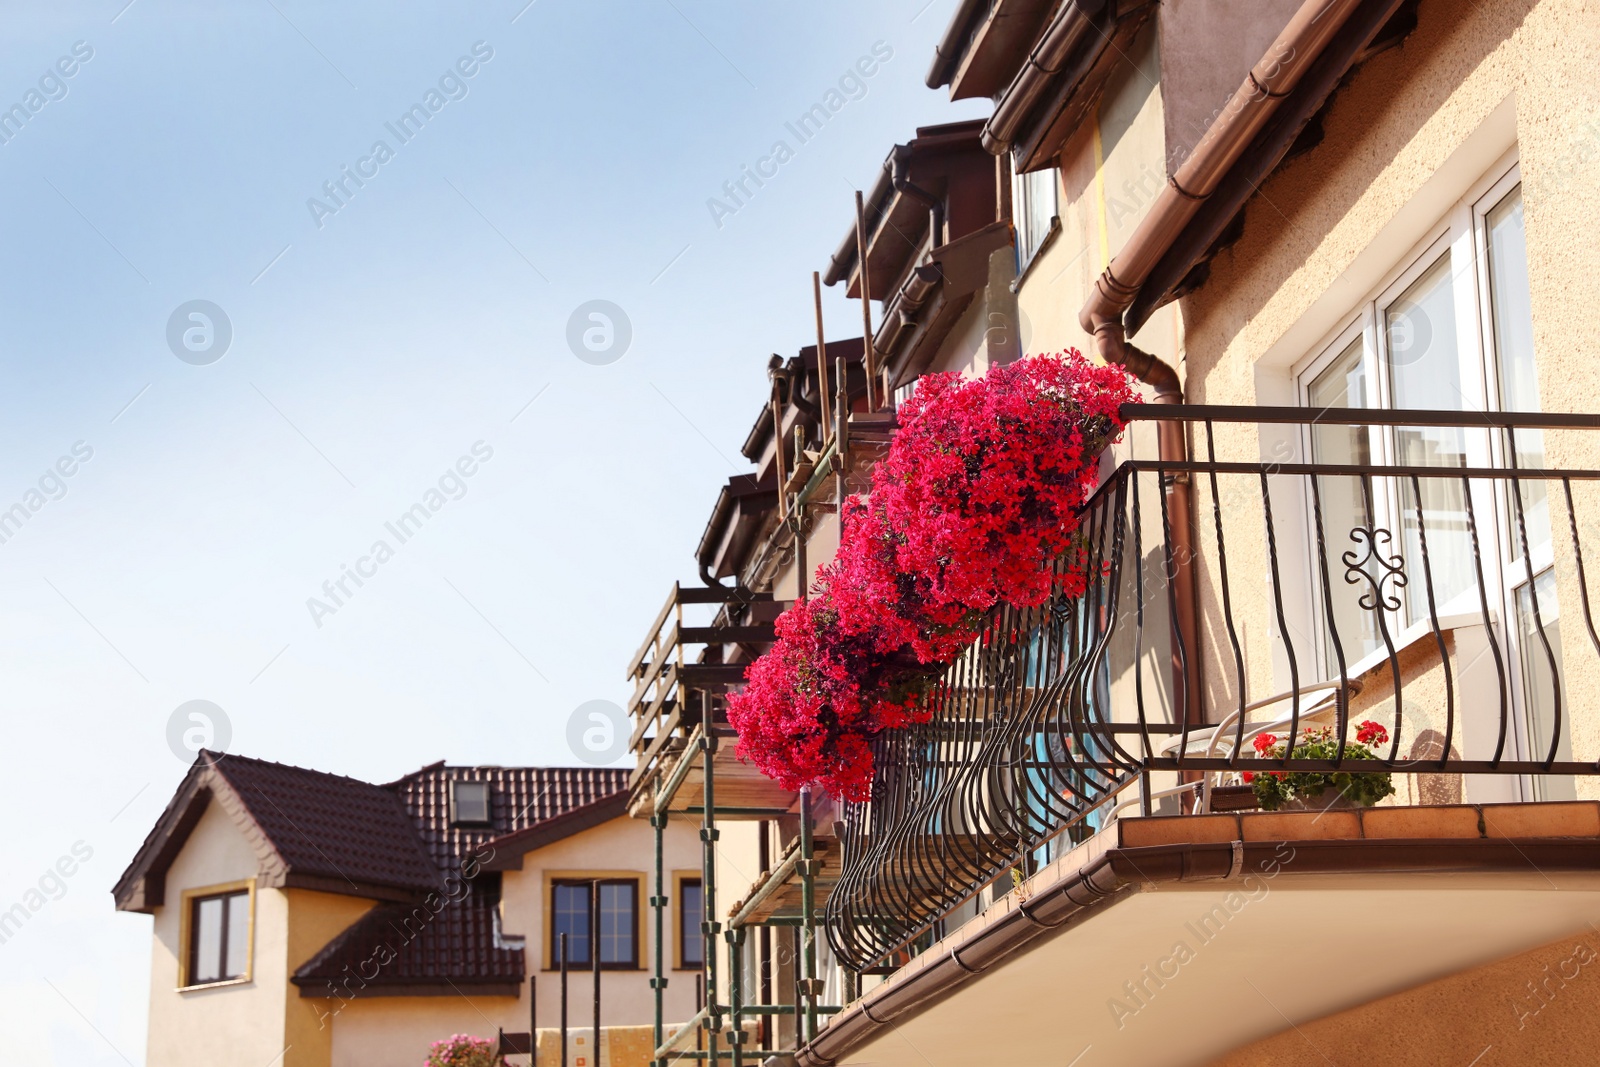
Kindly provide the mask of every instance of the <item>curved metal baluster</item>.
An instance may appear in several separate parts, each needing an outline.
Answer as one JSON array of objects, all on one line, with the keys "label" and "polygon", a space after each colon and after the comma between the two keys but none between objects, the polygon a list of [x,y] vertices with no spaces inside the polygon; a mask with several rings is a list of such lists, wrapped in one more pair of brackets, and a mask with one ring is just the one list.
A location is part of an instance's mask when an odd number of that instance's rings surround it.
[{"label": "curved metal baluster", "polygon": [[1298,664],[1283,605],[1281,580],[1267,471],[1263,465],[1259,472],[1271,584],[1280,637],[1288,660],[1291,694],[1291,717],[1288,737],[1285,743],[1285,758],[1291,757],[1296,744],[1301,708]]},{"label": "curved metal baluster", "polygon": [[1568,516],[1579,591],[1582,604],[1586,628],[1596,652],[1600,654],[1600,633],[1597,633],[1593,617],[1587,585],[1581,543],[1576,522],[1570,477],[1562,477],[1562,481]]},{"label": "curved metal baluster", "polygon": [[1140,731],[1146,761],[1153,757],[1146,717],[1143,711],[1145,705],[1142,681],[1144,621],[1145,609],[1144,582],[1144,562],[1142,547],[1139,481],[1136,477],[1131,480],[1133,571],[1135,591],[1135,610],[1133,676],[1135,696],[1135,705],[1139,710]]},{"label": "curved metal baluster", "polygon": [[[1349,719],[1349,682],[1346,659],[1336,621],[1327,557],[1327,550],[1318,476],[1312,475],[1310,479],[1312,493],[1319,573],[1327,625],[1338,668],[1340,687],[1336,699],[1337,734],[1339,739],[1336,760],[1342,760]],[[1236,762],[1243,743],[1243,715],[1241,714],[1237,739],[1235,743],[1234,762]]]},{"label": "curved metal baluster", "polygon": [[1535,626],[1550,670],[1553,720],[1550,745],[1544,764],[1547,769],[1553,764],[1558,753],[1563,723],[1562,679],[1560,667],[1549,642],[1542,615],[1527,532],[1525,509],[1522,498],[1522,479],[1518,468],[1514,430],[1507,430],[1507,454],[1512,472],[1510,485],[1516,518],[1516,523]]},{"label": "curved metal baluster", "polygon": [[[1445,684],[1447,736],[1452,732],[1449,727],[1455,720],[1455,691],[1452,668],[1438,617],[1429,550],[1427,542],[1419,479],[1415,473],[1410,478],[1414,502],[1420,551],[1430,624],[1439,656]],[[1397,708],[1392,750],[1398,745],[1401,728],[1401,717]],[[1441,767],[1448,758],[1448,746],[1441,755]],[[1341,736],[1341,756],[1343,743]]]},{"label": "curved metal baluster", "polygon": [[[1487,589],[1484,578],[1481,551],[1470,480],[1464,474],[1461,479],[1476,581],[1480,596],[1480,609],[1486,637],[1496,665],[1500,705],[1499,728],[1496,748],[1490,763],[1498,764],[1503,756],[1508,729],[1510,712],[1508,696],[1508,682],[1504,660],[1496,636],[1487,596]],[[1445,740],[1445,752],[1449,752],[1450,738],[1448,733]]]},{"label": "curved metal baluster", "polygon": [[1222,606],[1226,628],[1235,663],[1238,698],[1238,716],[1233,761],[1237,761],[1243,742],[1248,689],[1241,646],[1231,608],[1231,590],[1228,572],[1224,533],[1224,520],[1221,512],[1219,486],[1215,465],[1216,461],[1212,420],[1204,422],[1208,457],[1211,467],[1208,473],[1212,499]]}]

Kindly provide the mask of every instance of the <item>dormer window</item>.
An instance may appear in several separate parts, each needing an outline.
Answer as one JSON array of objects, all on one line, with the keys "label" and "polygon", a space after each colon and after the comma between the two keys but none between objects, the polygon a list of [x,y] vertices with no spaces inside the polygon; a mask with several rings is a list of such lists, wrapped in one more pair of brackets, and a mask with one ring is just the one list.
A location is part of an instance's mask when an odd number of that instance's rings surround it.
[{"label": "dormer window", "polygon": [[452,826],[487,826],[490,822],[490,796],[489,783],[480,781],[455,781],[451,783],[450,804],[450,821]]}]

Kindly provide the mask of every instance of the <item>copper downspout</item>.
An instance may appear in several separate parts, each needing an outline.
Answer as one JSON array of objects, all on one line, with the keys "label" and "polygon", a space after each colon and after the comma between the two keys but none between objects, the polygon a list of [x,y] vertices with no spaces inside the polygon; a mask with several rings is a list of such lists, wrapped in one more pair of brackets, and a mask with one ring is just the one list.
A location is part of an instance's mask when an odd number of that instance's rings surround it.
[{"label": "copper downspout", "polygon": [[[1315,60],[1362,0],[1306,0],[1173,175],[1122,250],[1109,264],[1080,313],[1080,325],[1093,336],[1097,353],[1108,362],[1122,366],[1155,390],[1155,404],[1183,403],[1182,385],[1176,369],[1128,343],[1123,317],[1154,267]],[[1192,494],[1188,476],[1179,474],[1166,487],[1172,534],[1172,574],[1178,644],[1173,653],[1175,688],[1182,697],[1181,722],[1202,722],[1198,646],[1198,608],[1192,564],[1194,559]],[[1183,423],[1164,421],[1158,427],[1159,457],[1164,461],[1186,461],[1187,445]]]}]

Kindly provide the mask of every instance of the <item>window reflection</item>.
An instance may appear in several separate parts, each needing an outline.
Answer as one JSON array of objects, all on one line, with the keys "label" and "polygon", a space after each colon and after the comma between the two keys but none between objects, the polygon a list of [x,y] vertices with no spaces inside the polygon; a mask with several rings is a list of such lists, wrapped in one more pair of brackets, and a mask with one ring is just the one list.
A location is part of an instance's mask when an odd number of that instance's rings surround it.
[{"label": "window reflection", "polygon": [[[1446,253],[1382,312],[1393,407],[1448,410],[1464,409],[1451,256]],[[1462,483],[1435,477],[1423,477],[1414,489],[1409,479],[1401,479],[1400,523],[1406,572],[1418,589],[1407,601],[1407,620],[1411,622],[1429,618],[1429,600],[1421,585],[1427,575],[1439,610],[1476,587]],[[1441,471],[1467,466],[1465,431],[1455,427],[1398,427],[1394,432],[1397,464]]]}]

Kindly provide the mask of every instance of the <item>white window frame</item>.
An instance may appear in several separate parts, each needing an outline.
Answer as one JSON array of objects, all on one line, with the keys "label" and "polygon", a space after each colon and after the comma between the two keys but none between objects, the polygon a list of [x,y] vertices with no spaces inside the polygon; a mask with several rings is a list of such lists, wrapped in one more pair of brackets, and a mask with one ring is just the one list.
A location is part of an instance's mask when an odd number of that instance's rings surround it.
[{"label": "white window frame", "polygon": [[[1500,379],[1488,275],[1487,216],[1522,180],[1515,148],[1468,189],[1378,283],[1290,371],[1298,404],[1310,406],[1310,384],[1342,355],[1358,336],[1362,339],[1366,408],[1392,408],[1392,384],[1385,356],[1389,340],[1382,326],[1384,310],[1447,252],[1451,258],[1463,414],[1500,408]],[[1515,608],[1518,591],[1544,574],[1554,564],[1551,542],[1534,548],[1528,570],[1510,543],[1518,534],[1508,498],[1485,483],[1474,481],[1472,503],[1480,536],[1484,585],[1490,592],[1490,620],[1507,655],[1506,673],[1513,704],[1513,733],[1519,752],[1528,753],[1521,641]],[[1315,524],[1310,493],[1302,489],[1308,571],[1303,601],[1311,610],[1311,649],[1318,678],[1337,677],[1337,665],[1331,662],[1316,559]],[[1465,433],[1465,458],[1470,466],[1509,466],[1504,433],[1486,430]],[[1387,549],[1403,554],[1398,486],[1382,491],[1374,486],[1373,525],[1389,530],[1396,539]],[[1386,619],[1396,652],[1432,634],[1432,621],[1424,608],[1416,622],[1407,623],[1408,603]],[[1440,630],[1483,623],[1474,591],[1437,610]],[[1395,433],[1387,427],[1368,430],[1374,464],[1396,464]],[[1389,659],[1383,647],[1346,663],[1346,676],[1358,677]],[[1331,583],[1343,579],[1334,570],[1344,546],[1335,547],[1335,531],[1326,528]],[[1310,426],[1301,428],[1301,454],[1314,459]],[[1422,594],[1420,583],[1414,581],[1405,593]],[[1494,538],[1481,537],[1492,526]]]},{"label": "white window frame", "polygon": [[[1053,229],[1058,225],[1061,200],[1061,178],[1059,169],[1053,167],[1026,173],[1012,172],[1012,220],[1016,241],[1017,275],[1019,279],[1044,248]],[[1048,213],[1044,218],[1042,231],[1035,233],[1030,223],[1033,193],[1037,185],[1049,184],[1051,202]]]}]

